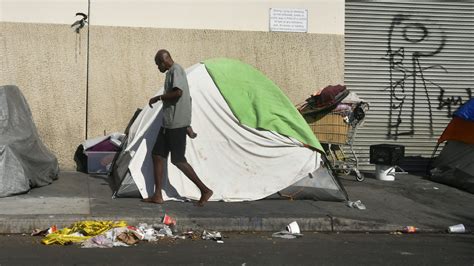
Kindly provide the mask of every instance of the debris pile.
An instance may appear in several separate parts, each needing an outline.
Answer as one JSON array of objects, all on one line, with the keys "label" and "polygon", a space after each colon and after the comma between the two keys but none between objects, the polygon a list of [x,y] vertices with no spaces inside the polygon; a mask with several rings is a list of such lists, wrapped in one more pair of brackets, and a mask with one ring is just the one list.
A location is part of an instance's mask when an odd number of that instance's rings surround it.
[{"label": "debris pile", "polygon": [[189,230],[179,234],[176,229],[176,220],[165,214],[161,223],[149,224],[145,223],[141,223],[136,226],[129,225],[124,221],[79,221],[66,228],[59,229],[54,225],[44,230],[36,229],[30,234],[33,236],[43,236],[41,243],[48,245],[56,244],[61,245],[80,244],[83,248],[109,248],[119,246],[124,246],[126,247],[138,244],[140,241],[155,242],[164,239],[188,239],[195,240],[199,239],[206,240],[213,240],[219,243],[223,243],[223,237],[221,233],[216,231],[207,231],[205,230],[201,233],[195,231]]}]

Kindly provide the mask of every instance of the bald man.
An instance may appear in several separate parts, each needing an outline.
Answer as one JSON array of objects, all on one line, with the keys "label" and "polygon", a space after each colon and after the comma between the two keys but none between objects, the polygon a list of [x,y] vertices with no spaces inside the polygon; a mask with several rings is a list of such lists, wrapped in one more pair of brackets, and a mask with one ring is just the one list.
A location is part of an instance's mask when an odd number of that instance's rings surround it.
[{"label": "bald man", "polygon": [[142,201],[146,202],[163,204],[162,191],[162,184],[164,164],[168,156],[171,152],[171,162],[187,176],[200,190],[201,196],[196,205],[203,206],[209,199],[213,193],[199,178],[190,164],[186,161],[185,154],[187,130],[191,123],[191,99],[186,74],[184,70],[181,66],[174,62],[169,52],[163,49],[158,51],[155,57],[155,62],[160,72],[166,73],[166,77],[164,85],[164,94],[154,97],[149,100],[150,108],[156,102],[161,100],[163,104],[162,110],[163,114],[163,123],[152,151],[154,169],[155,191],[153,196]]}]

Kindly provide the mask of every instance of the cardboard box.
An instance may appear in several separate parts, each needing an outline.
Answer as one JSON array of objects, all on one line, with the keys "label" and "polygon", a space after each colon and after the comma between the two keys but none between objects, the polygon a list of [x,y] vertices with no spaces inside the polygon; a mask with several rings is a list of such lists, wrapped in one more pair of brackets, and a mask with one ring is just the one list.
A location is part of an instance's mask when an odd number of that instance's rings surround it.
[{"label": "cardboard box", "polygon": [[87,159],[88,173],[101,174],[108,174],[110,171],[112,162],[116,154],[116,152],[101,151],[88,151],[87,153],[86,151]]}]

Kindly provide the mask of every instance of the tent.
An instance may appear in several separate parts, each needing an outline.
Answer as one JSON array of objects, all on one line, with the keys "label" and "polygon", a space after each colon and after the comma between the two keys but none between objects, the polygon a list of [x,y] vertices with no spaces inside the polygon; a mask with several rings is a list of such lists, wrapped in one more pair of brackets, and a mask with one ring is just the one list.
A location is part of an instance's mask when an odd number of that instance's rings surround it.
[{"label": "tent", "polygon": [[442,183],[465,190],[474,194],[474,98],[472,98],[458,109],[453,115],[453,118],[444,131],[438,140],[438,144],[435,149],[435,153],[439,145],[445,141],[446,143],[441,152],[434,162],[434,169],[431,170],[431,175],[430,179],[437,182]]},{"label": "tent", "polygon": [[[330,169],[321,166],[323,149],[306,122],[290,101],[273,82],[255,68],[238,60],[219,58],[207,60],[190,67],[186,71],[192,99],[192,127],[199,135],[194,139],[188,139],[186,149],[186,157],[204,183],[215,191],[210,201],[237,201],[258,200],[278,193],[295,195],[303,191],[305,195],[313,189],[313,199],[347,200],[347,194],[337,178]],[[131,124],[121,150],[114,163],[112,174],[116,188],[114,195],[118,197],[148,197],[154,193],[153,171],[150,153],[161,125],[161,101],[150,108],[147,104]],[[165,169],[163,196],[165,200],[199,199],[200,195],[199,190],[168,160]]]},{"label": "tent", "polygon": [[37,132],[30,109],[24,97],[18,87],[10,85],[0,87],[0,197],[4,197],[29,191],[33,187],[38,187],[47,185],[57,178],[59,170],[57,159],[43,144]]}]

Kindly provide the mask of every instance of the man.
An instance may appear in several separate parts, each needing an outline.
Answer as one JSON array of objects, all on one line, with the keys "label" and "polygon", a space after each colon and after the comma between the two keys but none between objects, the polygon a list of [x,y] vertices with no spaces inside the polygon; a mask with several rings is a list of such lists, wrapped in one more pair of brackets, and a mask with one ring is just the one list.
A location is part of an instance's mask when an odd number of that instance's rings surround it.
[{"label": "man", "polygon": [[187,130],[191,123],[191,99],[185,71],[181,66],[174,62],[169,52],[163,49],[158,51],[155,57],[155,61],[160,72],[166,73],[166,77],[164,85],[164,94],[154,97],[149,100],[150,108],[156,102],[161,100],[163,104],[162,110],[163,114],[163,123],[152,151],[154,169],[155,191],[153,196],[142,201],[147,202],[162,204],[163,203],[162,192],[162,184],[164,164],[169,153],[171,153],[171,162],[183,172],[200,190],[201,196],[196,205],[203,206],[209,199],[213,193],[199,178],[192,167],[187,161],[185,157],[185,153]]}]

